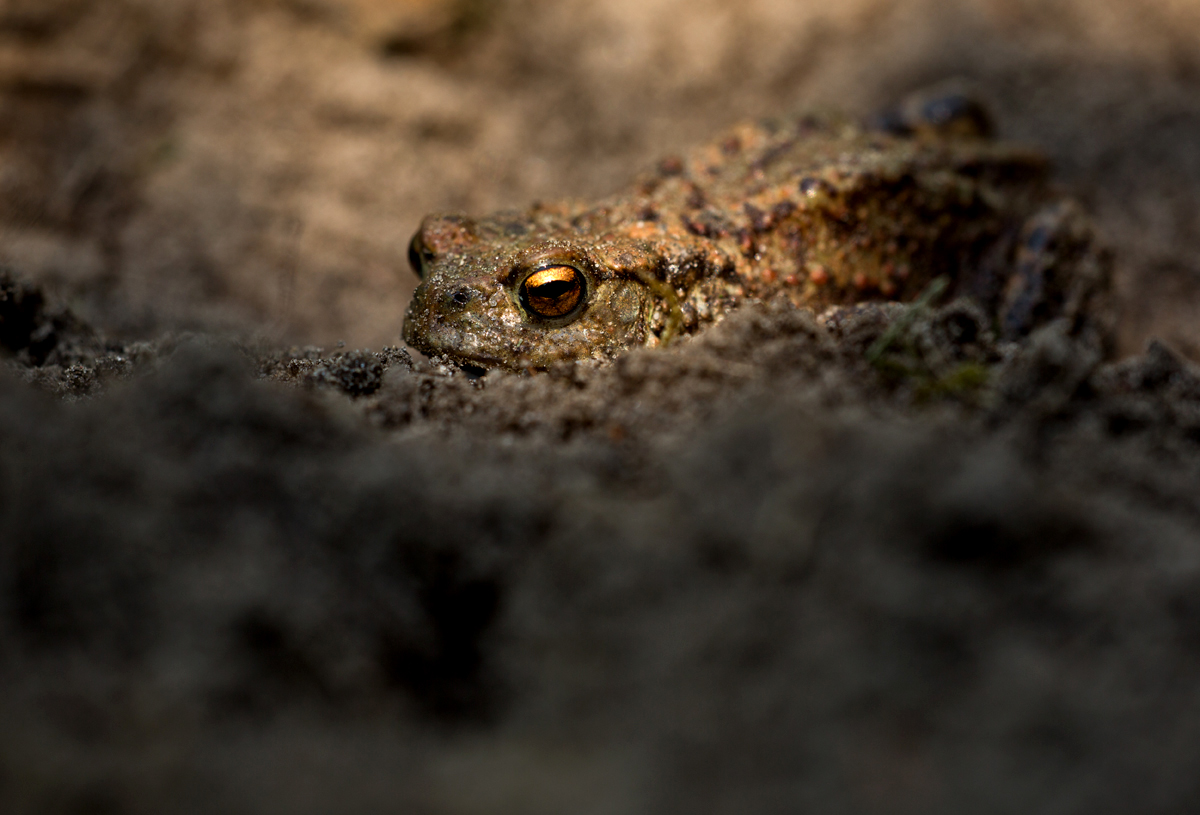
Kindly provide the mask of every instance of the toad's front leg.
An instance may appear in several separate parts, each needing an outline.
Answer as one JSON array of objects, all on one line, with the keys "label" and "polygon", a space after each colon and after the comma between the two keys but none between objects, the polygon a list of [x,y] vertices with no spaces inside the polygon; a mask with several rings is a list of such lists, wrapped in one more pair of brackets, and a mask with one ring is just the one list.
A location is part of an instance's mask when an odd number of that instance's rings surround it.
[{"label": "toad's front leg", "polygon": [[1094,232],[1090,222],[1075,202],[1067,200],[1048,205],[1037,211],[1025,221],[1013,252],[1009,274],[1004,286],[999,312],[1000,328],[1004,337],[1011,340],[1027,335],[1032,329],[1053,319],[1070,320],[1072,333],[1088,327],[1099,331],[1102,337],[1110,337],[1115,322],[1114,308],[1109,296],[1112,261],[1109,251],[1096,246]]}]

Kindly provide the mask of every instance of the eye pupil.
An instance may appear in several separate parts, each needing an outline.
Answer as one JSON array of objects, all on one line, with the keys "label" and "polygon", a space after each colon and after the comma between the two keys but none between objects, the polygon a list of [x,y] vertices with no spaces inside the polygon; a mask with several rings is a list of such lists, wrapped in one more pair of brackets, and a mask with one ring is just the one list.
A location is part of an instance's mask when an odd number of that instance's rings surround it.
[{"label": "eye pupil", "polygon": [[531,290],[531,295],[540,298],[549,298],[556,299],[568,294],[576,288],[574,281],[554,281],[538,286],[533,290]]},{"label": "eye pupil", "polygon": [[580,271],[571,266],[559,265],[545,268],[531,274],[522,284],[520,294],[522,302],[527,311],[537,316],[545,318],[563,317],[575,310],[582,301],[585,289],[585,279]]}]

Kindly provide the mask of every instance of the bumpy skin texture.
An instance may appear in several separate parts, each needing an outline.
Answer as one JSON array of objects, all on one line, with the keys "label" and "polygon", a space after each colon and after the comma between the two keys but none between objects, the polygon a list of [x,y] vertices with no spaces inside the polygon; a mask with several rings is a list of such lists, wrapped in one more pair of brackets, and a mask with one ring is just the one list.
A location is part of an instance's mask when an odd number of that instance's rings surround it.
[{"label": "bumpy skin texture", "polygon": [[[633,346],[657,345],[677,332],[692,333],[750,298],[784,297],[818,311],[868,300],[912,300],[940,275],[949,279],[951,296],[970,296],[991,313],[1001,334],[1017,338],[1052,317],[1082,318],[1109,287],[1105,256],[1093,249],[1090,226],[1074,204],[1054,198],[1047,188],[1047,163],[1035,152],[974,135],[916,128],[903,135],[875,131],[829,116],[742,125],[715,143],[663,162],[625,193],[594,204],[570,201],[477,219],[458,216],[429,216],[415,237],[410,258],[422,279],[405,318],[404,341],[425,353],[482,368],[537,369],[570,359],[608,359]],[[546,268],[578,270],[569,313],[543,317],[531,306],[530,287]]]}]

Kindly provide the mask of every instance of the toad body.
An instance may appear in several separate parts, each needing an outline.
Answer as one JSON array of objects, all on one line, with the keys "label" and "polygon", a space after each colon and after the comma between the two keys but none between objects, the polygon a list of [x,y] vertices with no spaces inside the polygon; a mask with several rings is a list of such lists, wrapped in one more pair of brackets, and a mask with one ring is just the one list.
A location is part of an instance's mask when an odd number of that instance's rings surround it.
[{"label": "toad body", "polygon": [[524,212],[473,218],[460,215],[427,216],[413,239],[408,258],[421,280],[404,320],[404,340],[425,353],[474,368],[541,369],[565,360],[610,359],[628,348],[659,345],[677,334],[694,333],[748,300],[787,297],[797,306],[821,311],[872,300],[912,300],[939,278],[948,281],[951,295],[972,298],[993,317],[998,334],[1015,340],[1050,319],[1083,320],[1108,286],[1104,257],[1093,249],[1089,223],[1073,203],[1054,197],[1047,183],[1047,162],[1033,150],[988,140],[977,117],[955,115],[972,107],[952,100],[941,105],[952,113],[934,125],[895,119],[873,129],[832,117],[808,116],[739,126],[716,142],[663,161],[624,193],[601,201],[536,204]]}]

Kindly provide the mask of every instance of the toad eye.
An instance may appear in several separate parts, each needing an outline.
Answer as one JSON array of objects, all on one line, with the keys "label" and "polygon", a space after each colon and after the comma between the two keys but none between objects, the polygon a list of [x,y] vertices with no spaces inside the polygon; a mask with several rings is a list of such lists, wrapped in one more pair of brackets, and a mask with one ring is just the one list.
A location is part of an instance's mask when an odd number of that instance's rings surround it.
[{"label": "toad eye", "polygon": [[521,285],[519,294],[522,304],[527,311],[539,317],[550,319],[568,316],[583,302],[586,285],[584,275],[577,269],[568,265],[553,265],[541,269],[529,275]]},{"label": "toad eye", "polygon": [[430,251],[421,238],[421,233],[417,232],[412,239],[409,245],[408,252],[408,260],[413,271],[419,278],[423,279],[425,274],[425,268],[434,258],[434,254]]}]

